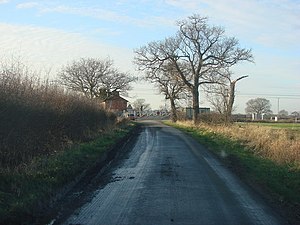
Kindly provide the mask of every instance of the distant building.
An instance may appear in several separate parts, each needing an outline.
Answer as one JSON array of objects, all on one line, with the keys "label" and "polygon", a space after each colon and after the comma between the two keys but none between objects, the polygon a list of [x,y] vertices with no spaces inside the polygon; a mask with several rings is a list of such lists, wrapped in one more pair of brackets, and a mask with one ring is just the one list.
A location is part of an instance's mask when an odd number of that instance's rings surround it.
[{"label": "distant building", "polygon": [[132,106],[131,105],[130,103],[127,107],[126,112],[122,115],[132,120],[136,119],[136,113]]},{"label": "distant building", "polygon": [[128,114],[135,114],[135,111],[131,105],[130,103],[127,107],[127,110]]},{"label": "distant building", "polygon": [[[188,119],[192,119],[193,117],[193,108],[191,107],[187,107],[186,110],[186,118]],[[204,107],[200,107],[199,109],[199,113],[202,114],[206,113],[210,113],[210,108]]]},{"label": "distant building", "polygon": [[110,96],[105,99],[107,100],[104,100],[104,108],[108,111],[116,113],[119,116],[123,114],[127,109],[127,103],[128,101],[120,96],[119,93],[120,92],[115,91],[113,92],[112,92]]}]

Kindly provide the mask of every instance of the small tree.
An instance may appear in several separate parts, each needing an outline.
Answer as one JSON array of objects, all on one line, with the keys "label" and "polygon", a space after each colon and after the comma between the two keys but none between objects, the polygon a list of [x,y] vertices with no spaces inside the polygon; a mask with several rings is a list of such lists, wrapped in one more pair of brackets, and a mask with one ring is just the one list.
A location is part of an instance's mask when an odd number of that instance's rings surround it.
[{"label": "small tree", "polygon": [[296,123],[299,117],[300,119],[300,112],[295,111],[291,113],[291,115],[295,120]]},{"label": "small tree", "polygon": [[300,117],[300,112],[295,111],[291,113],[291,116],[296,117],[294,118]]},{"label": "small tree", "polygon": [[271,105],[270,101],[264,98],[258,98],[254,99],[250,99],[246,104],[247,105],[246,110],[245,108],[246,113],[253,113],[261,115],[264,114],[268,114],[272,113],[271,109]]},{"label": "small tree", "polygon": [[231,117],[233,109],[233,107],[235,99],[235,93],[236,83],[242,79],[246,78],[249,76],[247,75],[241,76],[236,79],[232,80],[230,71],[229,70],[225,70],[222,81],[221,80],[218,84],[207,86],[206,91],[207,95],[212,94],[214,95],[209,97],[208,96],[208,101],[211,103],[215,110],[216,111],[224,115],[225,122],[227,123],[231,122]]},{"label": "small tree", "polygon": [[168,64],[170,65],[163,66],[160,68],[147,72],[145,78],[152,83],[154,83],[159,89],[160,93],[164,93],[166,99],[170,101],[171,111],[171,118],[173,122],[177,122],[177,112],[176,101],[186,97],[188,96],[188,91],[185,85],[180,78],[178,74],[176,69],[171,65],[173,64]]},{"label": "small tree", "polygon": [[288,116],[288,111],[287,111],[283,109],[284,110],[280,110],[278,113],[279,116],[286,117]]},{"label": "small tree", "polygon": [[142,113],[146,110],[149,110],[150,108],[150,104],[146,103],[145,99],[138,99],[134,101],[133,104],[134,109],[138,112],[139,112],[139,113],[141,117]]},{"label": "small tree", "polygon": [[59,75],[64,85],[71,90],[83,93],[87,97],[91,99],[96,98],[103,100],[108,97],[111,93],[115,91],[119,91],[125,93],[131,89],[130,83],[136,79],[127,73],[119,72],[113,65],[113,61],[109,59],[104,60],[92,58],[81,58],[62,68]]}]

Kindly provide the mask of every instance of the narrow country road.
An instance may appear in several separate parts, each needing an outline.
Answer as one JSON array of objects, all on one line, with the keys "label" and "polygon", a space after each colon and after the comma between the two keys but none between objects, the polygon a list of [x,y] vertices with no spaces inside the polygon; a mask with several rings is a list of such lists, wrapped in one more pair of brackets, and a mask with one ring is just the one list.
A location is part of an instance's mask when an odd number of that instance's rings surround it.
[{"label": "narrow country road", "polygon": [[204,148],[182,132],[154,121],[143,121],[143,127],[131,149],[127,151],[126,156],[113,165],[103,174],[109,181],[101,185],[90,200],[77,209],[61,223],[67,225],[174,225],[225,225],[270,224],[268,225],[285,224],[284,220],[277,215],[254,193],[243,184]]}]

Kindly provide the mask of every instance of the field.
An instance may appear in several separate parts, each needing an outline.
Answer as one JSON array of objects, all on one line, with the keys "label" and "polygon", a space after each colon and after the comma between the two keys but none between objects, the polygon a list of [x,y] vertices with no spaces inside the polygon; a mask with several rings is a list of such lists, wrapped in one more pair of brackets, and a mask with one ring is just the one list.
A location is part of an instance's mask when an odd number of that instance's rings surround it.
[{"label": "field", "polygon": [[[295,161],[300,164],[299,162],[300,160],[300,123],[235,123],[235,127],[247,129],[247,133],[255,134],[256,132],[254,131],[261,132],[266,132],[268,135],[270,140],[266,142],[269,144],[272,143],[276,143],[277,145],[273,146],[275,145],[268,146],[275,149],[279,147],[279,146],[283,147],[285,144],[286,146],[285,148],[289,150],[287,154],[290,155],[291,153],[291,146],[295,146],[292,151],[293,152],[292,157],[295,157],[295,155],[299,155]],[[259,141],[261,139],[255,136]],[[276,138],[280,140],[276,142]],[[266,134],[262,135],[266,137]],[[251,141],[256,141],[256,139],[255,139]]]},{"label": "field", "polygon": [[238,125],[248,125],[268,127],[276,129],[284,129],[295,130],[300,132],[300,123],[235,123]]}]

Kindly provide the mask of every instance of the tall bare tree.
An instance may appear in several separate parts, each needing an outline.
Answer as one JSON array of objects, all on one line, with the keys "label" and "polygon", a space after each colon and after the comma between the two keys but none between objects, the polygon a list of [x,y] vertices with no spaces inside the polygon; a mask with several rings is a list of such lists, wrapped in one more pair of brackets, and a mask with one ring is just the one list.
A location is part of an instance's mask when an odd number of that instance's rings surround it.
[{"label": "tall bare tree", "polygon": [[98,98],[102,100],[108,97],[112,92],[116,91],[125,92],[131,89],[130,83],[136,79],[127,73],[121,72],[113,66],[113,60],[107,59],[104,60],[92,58],[82,58],[75,61],[62,68],[59,75],[61,79],[63,84],[68,88],[75,91],[82,92],[86,96],[91,99]]},{"label": "tall bare tree", "polygon": [[209,25],[206,18],[198,15],[193,15],[184,20],[177,22],[179,29],[176,35],[161,41],[152,42],[147,45],[135,50],[135,62],[140,70],[151,70],[162,67],[165,63],[172,63],[176,69],[180,78],[191,92],[193,97],[193,102],[194,122],[198,123],[199,107],[199,85],[217,83],[220,78],[220,74],[218,70],[231,67],[241,61],[253,61],[253,57],[250,49],[241,48],[237,39],[233,37],[227,37],[223,28]]}]

